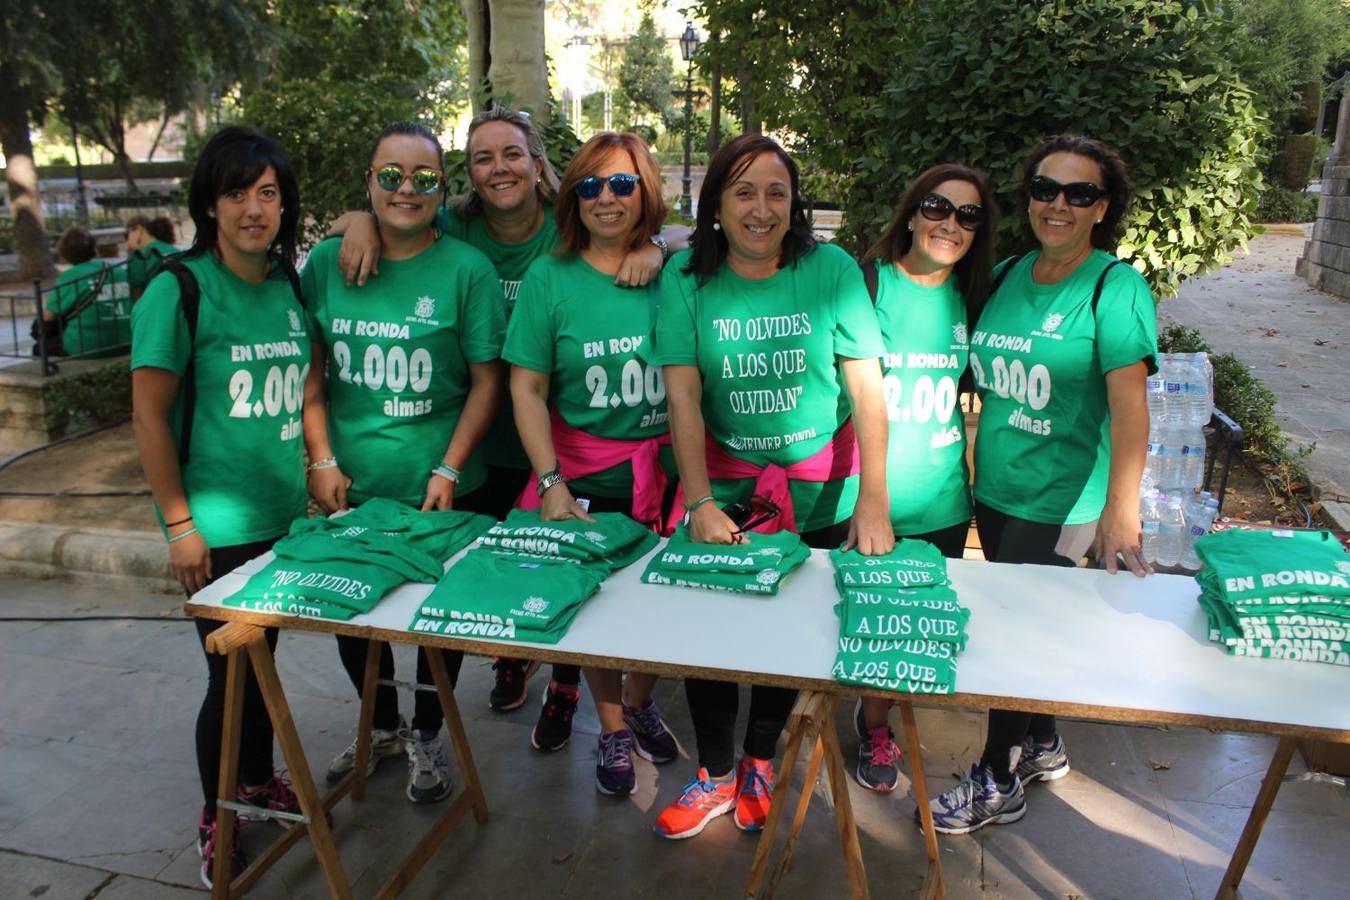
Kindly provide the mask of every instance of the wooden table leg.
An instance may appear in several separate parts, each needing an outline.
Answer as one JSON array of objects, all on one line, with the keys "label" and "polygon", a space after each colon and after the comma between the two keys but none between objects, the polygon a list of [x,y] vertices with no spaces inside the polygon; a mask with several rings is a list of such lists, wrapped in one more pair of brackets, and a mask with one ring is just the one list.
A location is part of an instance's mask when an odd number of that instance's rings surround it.
[{"label": "wooden table leg", "polygon": [[814,717],[813,711],[819,709],[822,695],[816,692],[804,692],[799,695],[789,718],[789,736],[787,746],[775,780],[774,795],[764,828],[758,842],[745,892],[746,897],[760,897],[760,890],[782,810],[782,803],[790,784],[791,775],[805,732],[813,727]]},{"label": "wooden table leg", "polygon": [[1216,895],[1217,900],[1229,900],[1238,896],[1238,888],[1253,853],[1269,812],[1278,792],[1296,747],[1296,740],[1291,737],[1281,737],[1248,819]]},{"label": "wooden table leg", "polygon": [[808,767],[795,814],[784,850],[770,877],[764,891],[764,898],[772,897],[779,882],[789,869],[806,815],[814,793],[814,786],[819,774],[824,755],[824,742],[817,733],[814,749]]},{"label": "wooden table leg", "polygon": [[370,754],[374,751],[371,745],[374,710],[378,688],[378,674],[380,657],[383,651],[384,642],[372,639],[367,642],[367,653],[363,673],[361,701],[356,740],[356,751],[350,792],[353,800],[364,800]]},{"label": "wooden table leg", "polygon": [[832,794],[834,798],[836,823],[838,828],[852,897],[856,900],[867,900],[870,894],[848,788],[848,782],[835,722],[835,712],[839,699],[837,695],[831,695],[826,702],[826,708],[821,727],[821,736],[824,746],[824,756]]},{"label": "wooden table leg", "polygon": [[[243,700],[246,669],[245,650],[244,646],[236,646],[226,651],[227,669],[221,748],[221,759],[217,787],[217,797],[232,800],[236,797],[238,764],[242,724]],[[226,900],[231,894],[230,859],[233,851],[235,811],[220,806],[216,812],[217,832],[212,879],[212,900]],[[261,635],[261,630],[254,628]]]},{"label": "wooden table leg", "polygon": [[315,786],[289,707],[284,695],[271,652],[264,639],[260,628],[257,637],[248,644],[249,657],[286,763],[303,812],[310,820],[307,826],[315,854],[332,897],[347,900],[351,897],[349,884],[338,856],[324,806]]},{"label": "wooden table leg", "polygon": [[921,891],[920,897],[940,900],[945,892],[936,832],[934,826],[923,765],[921,749],[912,704],[901,699],[898,703],[910,761],[911,780],[924,840],[928,869]]}]

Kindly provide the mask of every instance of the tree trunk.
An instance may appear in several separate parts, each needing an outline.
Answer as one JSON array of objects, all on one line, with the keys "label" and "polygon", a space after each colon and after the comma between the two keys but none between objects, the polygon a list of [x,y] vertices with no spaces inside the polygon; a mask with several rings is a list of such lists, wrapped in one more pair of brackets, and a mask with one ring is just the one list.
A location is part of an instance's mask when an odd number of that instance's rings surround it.
[{"label": "tree trunk", "polygon": [[52,277],[55,271],[41,206],[37,173],[33,157],[28,118],[29,99],[17,82],[16,74],[10,65],[0,62],[0,147],[6,158],[6,182],[14,225],[14,238],[20,275],[26,279]]},{"label": "tree trunk", "polygon": [[491,83],[494,97],[509,98],[513,107],[529,111],[541,129],[549,123],[550,117],[545,47],[545,13],[544,0],[490,0],[489,53],[488,79]]},{"label": "tree trunk", "polygon": [[153,160],[153,156],[156,151],[169,123],[171,115],[167,105],[166,105],[163,117],[157,130],[156,135],[147,155],[146,161],[149,162]]},{"label": "tree trunk", "polygon": [[759,118],[757,96],[752,89],[747,90],[747,86],[755,84],[748,68],[742,66],[737,79],[738,85],[742,86],[740,92],[740,114],[742,134],[762,134],[762,122]]},{"label": "tree trunk", "polygon": [[472,109],[475,114],[481,112],[484,104],[485,97],[490,97],[490,89],[484,90],[489,64],[488,52],[490,17],[488,9],[488,0],[461,0],[461,7],[466,20],[466,27],[468,50],[468,68],[467,77]]},{"label": "tree trunk", "polygon": [[[711,97],[710,112],[710,121],[707,137],[707,150],[709,158],[721,147],[720,119],[722,102],[721,91],[722,70],[720,61],[714,63],[710,75],[710,93]],[[710,41],[713,45],[713,59],[717,58],[716,52],[720,41],[720,33],[715,31],[710,36]]]}]

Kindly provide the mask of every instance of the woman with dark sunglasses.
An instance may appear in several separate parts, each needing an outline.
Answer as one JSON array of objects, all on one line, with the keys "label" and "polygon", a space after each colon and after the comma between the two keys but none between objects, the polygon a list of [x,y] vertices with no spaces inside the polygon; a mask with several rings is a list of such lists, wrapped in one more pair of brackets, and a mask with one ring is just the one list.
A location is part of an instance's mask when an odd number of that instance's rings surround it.
[{"label": "woman with dark sunglasses", "polygon": [[[554,211],[560,180],[547,157],[541,135],[528,112],[495,105],[475,115],[470,121],[464,154],[470,182],[468,193],[451,201],[437,219],[442,232],[471,244],[490,258],[500,278],[506,315],[509,320],[523,277],[533,261],[552,252],[560,242]],[[509,394],[478,452],[487,462],[486,513],[503,518],[530,477],[530,466],[516,432]],[[571,720],[579,698],[580,668],[560,663],[552,665],[552,674],[530,742],[535,749],[545,753],[564,748],[571,734]],[[379,272],[380,243],[377,231],[365,213],[347,213],[331,226],[333,234],[344,234],[339,263],[349,283],[365,284],[368,275]],[[628,252],[613,277],[615,285],[642,288],[656,278],[669,253],[686,245],[688,230],[680,226],[660,232]],[[536,660],[501,658],[494,663],[495,683],[489,697],[489,706],[498,713],[514,710],[526,703],[528,681],[540,666]]]},{"label": "woman with dark sunglasses", "polygon": [[[372,215],[380,230],[382,276],[361,291],[346,283],[338,266],[338,240],[326,240],[314,248],[301,275],[311,315],[312,356],[304,418],[310,494],[327,513],[380,496],[424,510],[463,509],[482,512],[485,468],[472,454],[496,413],[505,384],[500,355],[505,326],[499,283],[491,264],[476,248],[441,233],[435,223],[445,195],[442,150],[434,133],[421,124],[402,122],[387,126],[373,145],[364,179]],[[376,693],[369,772],[385,757],[407,753],[410,769],[405,795],[414,803],[439,801],[451,793],[448,757],[439,733],[444,718],[436,694],[417,691],[411,733],[402,728],[395,689],[383,685]],[[340,635],[337,639],[343,666],[360,693],[368,642]],[[329,783],[339,781],[355,764],[355,741],[328,766]],[[424,685],[432,680],[425,647],[417,650],[417,680]],[[459,651],[441,651],[453,684],[463,658]],[[380,679],[393,679],[394,658],[386,644],[380,662]]]},{"label": "woman with dark sunglasses", "polygon": [[[1114,149],[1088,136],[1061,135],[1041,142],[1025,160],[1022,193],[1039,249],[1002,263],[994,274],[993,288],[971,340],[970,363],[983,407],[975,449],[975,516],[984,555],[993,562],[1075,566],[1088,552],[1112,574],[1122,565],[1140,578],[1152,571],[1142,557],[1138,497],[1149,429],[1144,379],[1156,369],[1155,304],[1148,284],[1136,270],[1115,258],[1120,224],[1131,194],[1125,164]],[[1024,782],[1057,779],[1069,773],[1068,759],[1052,715],[990,710],[984,753],[961,783],[931,801],[936,829],[954,835],[1020,819],[1025,814]]]},{"label": "woman with dark sunglasses", "polygon": [[[564,173],[555,210],[561,246],[532,264],[521,285],[502,357],[511,364],[510,382],[517,428],[536,474],[520,497],[523,508],[539,507],[542,520],[591,519],[591,512],[623,512],[659,531],[668,470],[674,469],[667,436],[665,389],[660,369],[641,360],[637,354],[650,330],[656,303],[656,281],[635,290],[617,286],[614,279],[626,256],[657,232],[667,213],[659,167],[637,135],[605,132],[593,136],[577,153]],[[595,773],[597,790],[609,796],[629,795],[635,784],[632,752],[660,765],[674,759],[678,748],[651,696],[657,678],[653,675],[585,668],[601,727]]]},{"label": "woman with dark sunglasses", "polygon": [[[691,250],[674,257],[661,278],[661,298],[650,359],[664,366],[674,447],[694,541],[726,545],[744,540],[739,527],[721,508],[736,501],[753,510],[752,495],[765,493],[782,509],[773,526],[798,531],[809,546],[834,548],[846,542],[864,553],[887,553],[895,546],[885,498],[886,421],[878,359],[883,353],[876,321],[858,265],[840,248],[815,242],[800,196],[797,165],[774,140],[746,134],[729,142],[711,158],[702,188]],[[687,678],[685,684],[698,747],[700,771],[654,824],[657,835],[678,840],[698,834],[713,817],[735,809],[735,824],[745,831],[761,830],[771,803],[775,746],[795,699],[794,690],[754,685],[740,764],[734,765],[738,686],[729,682]],[[754,638],[747,623],[695,622],[697,639],[731,642]]]},{"label": "woman with dark sunglasses", "polygon": [[[883,388],[889,425],[887,472],[891,526],[896,536],[932,542],[945,557],[961,559],[972,513],[964,421],[958,401],[958,384],[967,367],[969,352],[968,325],[976,320],[987,289],[993,249],[993,199],[986,174],[960,164],[942,164],[923,171],[909,184],[881,238],[864,254],[863,265],[870,283],[876,283],[874,300],[885,352],[882,358]],[[863,787],[880,792],[892,791],[898,782],[901,753],[887,722],[890,703],[878,698],[862,699],[854,720],[861,743],[854,777]]]}]

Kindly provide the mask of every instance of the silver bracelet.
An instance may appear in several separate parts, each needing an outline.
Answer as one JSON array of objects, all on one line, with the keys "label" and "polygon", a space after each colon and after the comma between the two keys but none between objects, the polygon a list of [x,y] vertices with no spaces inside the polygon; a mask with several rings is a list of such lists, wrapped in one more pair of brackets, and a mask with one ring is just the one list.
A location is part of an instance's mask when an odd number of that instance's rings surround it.
[{"label": "silver bracelet", "polygon": [[438,476],[447,479],[453,483],[457,483],[461,474],[460,470],[445,463],[441,463],[434,468],[431,473],[434,476]]},{"label": "silver bracelet", "polygon": [[197,527],[192,527],[192,528],[177,534],[167,537],[167,543],[171,544],[181,540],[191,535],[199,533]]},{"label": "silver bracelet", "polygon": [[312,462],[306,466],[306,471],[310,472],[322,469],[335,468],[339,465],[335,457],[330,456],[326,458]]},{"label": "silver bracelet", "polygon": [[668,260],[671,254],[667,240],[658,233],[649,238],[649,242],[660,250],[663,264]]},{"label": "silver bracelet", "polygon": [[559,484],[565,483],[566,480],[562,474],[559,467],[556,467],[552,470],[539,477],[536,489],[538,496],[542,498],[547,491],[553,487]]}]

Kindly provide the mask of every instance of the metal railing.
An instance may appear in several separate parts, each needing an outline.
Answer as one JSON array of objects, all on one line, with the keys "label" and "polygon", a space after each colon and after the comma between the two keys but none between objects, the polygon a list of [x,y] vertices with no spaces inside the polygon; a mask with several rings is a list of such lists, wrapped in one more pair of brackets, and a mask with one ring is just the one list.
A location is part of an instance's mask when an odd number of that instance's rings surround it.
[{"label": "metal railing", "polygon": [[[70,280],[59,280],[44,290],[40,279],[33,279],[31,292],[0,294],[0,315],[5,317],[0,342],[0,364],[20,360],[37,360],[39,373],[46,377],[58,373],[58,360],[111,355],[129,350],[131,305],[130,286],[126,277],[127,262],[123,260],[106,266],[103,270]],[[66,325],[59,346],[48,339],[47,328],[32,326],[39,320],[56,292],[74,292],[78,303],[81,293],[96,289],[97,293],[83,310]]]}]

